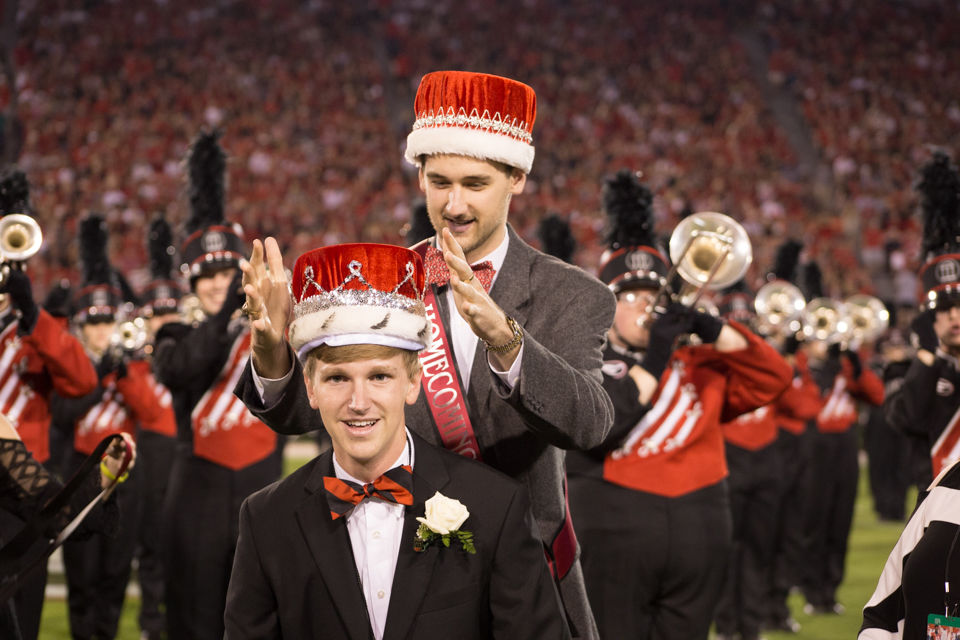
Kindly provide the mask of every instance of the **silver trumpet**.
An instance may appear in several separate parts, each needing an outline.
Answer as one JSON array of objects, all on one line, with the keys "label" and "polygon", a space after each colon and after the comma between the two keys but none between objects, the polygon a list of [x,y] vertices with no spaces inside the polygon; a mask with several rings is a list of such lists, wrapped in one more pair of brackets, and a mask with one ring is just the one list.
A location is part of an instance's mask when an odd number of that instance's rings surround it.
[{"label": "silver trumpet", "polygon": [[717,290],[722,289],[740,280],[749,268],[753,258],[751,242],[743,226],[725,214],[714,212],[699,212],[691,215],[681,221],[673,231],[669,244],[669,253],[673,265],[655,299],[659,303],[668,291],[673,275],[678,274],[687,283],[680,292],[669,296],[688,306],[696,308],[705,289]]},{"label": "silver trumpet", "polygon": [[141,317],[135,317],[133,319],[118,323],[111,337],[111,347],[126,353],[130,353],[138,351],[145,346],[149,338],[148,328],[145,320]]},{"label": "silver trumpet", "polygon": [[792,284],[783,280],[775,280],[760,287],[755,297],[754,305],[757,315],[757,330],[763,335],[794,335],[802,329],[801,317],[806,305],[805,297],[799,288]]},{"label": "silver trumpet", "polygon": [[26,262],[40,250],[43,238],[39,225],[32,217],[22,214],[9,214],[0,219],[0,286],[4,283],[11,269]]}]

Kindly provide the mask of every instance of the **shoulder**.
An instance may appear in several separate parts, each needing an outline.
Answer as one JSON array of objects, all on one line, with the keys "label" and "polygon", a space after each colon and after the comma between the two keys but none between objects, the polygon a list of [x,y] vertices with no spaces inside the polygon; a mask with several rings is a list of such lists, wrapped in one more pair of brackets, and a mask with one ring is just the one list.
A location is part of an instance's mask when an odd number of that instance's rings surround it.
[{"label": "shoulder", "polygon": [[321,464],[322,456],[318,456],[283,479],[274,482],[251,494],[244,501],[244,505],[252,515],[260,517],[267,515],[273,517],[284,511],[292,511],[302,498],[306,490],[306,486],[316,467]]},{"label": "shoulder", "polygon": [[522,486],[519,482],[486,464],[463,456],[432,444],[421,441],[417,443],[417,457],[424,456],[434,457],[435,461],[443,465],[450,478],[450,485],[465,490],[469,493],[477,493],[488,495],[510,496],[517,492]]}]

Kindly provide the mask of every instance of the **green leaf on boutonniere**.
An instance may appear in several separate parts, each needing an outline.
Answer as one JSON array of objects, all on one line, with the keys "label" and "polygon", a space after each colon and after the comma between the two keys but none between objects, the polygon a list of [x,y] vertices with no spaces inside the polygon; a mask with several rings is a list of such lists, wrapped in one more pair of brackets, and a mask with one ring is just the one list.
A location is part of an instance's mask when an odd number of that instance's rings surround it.
[{"label": "green leaf on boutonniere", "polygon": [[441,544],[449,549],[452,539],[456,539],[464,551],[470,554],[476,554],[476,549],[473,540],[473,534],[469,531],[458,530],[442,535],[433,531],[424,524],[420,524],[417,531],[414,542],[414,551],[421,552],[434,545]]}]

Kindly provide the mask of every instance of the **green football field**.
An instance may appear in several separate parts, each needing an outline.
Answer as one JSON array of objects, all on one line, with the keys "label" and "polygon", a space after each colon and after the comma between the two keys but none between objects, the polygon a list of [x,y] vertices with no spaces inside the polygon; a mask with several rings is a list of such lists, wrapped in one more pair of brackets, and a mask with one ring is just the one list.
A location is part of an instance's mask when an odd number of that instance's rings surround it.
[{"label": "green football field", "polygon": [[[887,556],[900,534],[903,524],[880,522],[874,514],[864,472],[862,476],[846,567],[846,577],[837,598],[846,608],[845,614],[809,617],[802,613],[803,599],[799,596],[791,596],[791,609],[803,628],[798,634],[778,633],[764,633],[767,640],[849,640],[855,638],[861,622],[861,609],[872,593]],[[43,612],[40,640],[70,640],[65,602],[61,599],[47,599]],[[123,610],[118,640],[135,640],[140,637],[137,625],[138,600],[128,598]],[[305,460],[288,462],[288,472]],[[911,496],[909,506],[913,504]]]}]

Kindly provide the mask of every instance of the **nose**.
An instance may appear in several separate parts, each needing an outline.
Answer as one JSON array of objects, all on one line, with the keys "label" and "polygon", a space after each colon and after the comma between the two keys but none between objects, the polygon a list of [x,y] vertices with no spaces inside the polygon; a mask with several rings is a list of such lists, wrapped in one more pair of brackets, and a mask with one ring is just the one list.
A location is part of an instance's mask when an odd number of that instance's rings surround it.
[{"label": "nose", "polygon": [[364,413],[369,407],[369,400],[365,386],[362,382],[353,385],[349,406],[349,409],[354,412],[360,414]]},{"label": "nose", "polygon": [[451,190],[448,197],[448,202],[446,208],[448,213],[455,216],[463,214],[467,212],[466,203],[461,188],[458,186],[454,186]]}]

